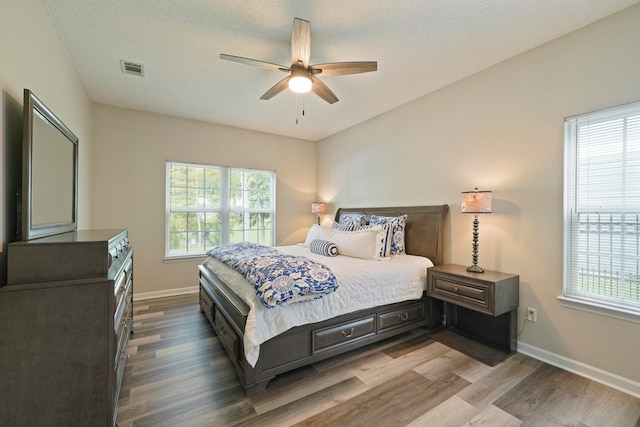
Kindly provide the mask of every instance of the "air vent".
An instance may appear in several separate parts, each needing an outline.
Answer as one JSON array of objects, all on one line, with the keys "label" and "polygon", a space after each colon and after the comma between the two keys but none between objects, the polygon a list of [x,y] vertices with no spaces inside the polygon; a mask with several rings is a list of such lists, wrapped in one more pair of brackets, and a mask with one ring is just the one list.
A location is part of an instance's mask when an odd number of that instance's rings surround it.
[{"label": "air vent", "polygon": [[123,73],[131,74],[134,75],[142,77],[144,76],[144,66],[141,64],[136,63],[129,61],[121,60],[121,68]]}]

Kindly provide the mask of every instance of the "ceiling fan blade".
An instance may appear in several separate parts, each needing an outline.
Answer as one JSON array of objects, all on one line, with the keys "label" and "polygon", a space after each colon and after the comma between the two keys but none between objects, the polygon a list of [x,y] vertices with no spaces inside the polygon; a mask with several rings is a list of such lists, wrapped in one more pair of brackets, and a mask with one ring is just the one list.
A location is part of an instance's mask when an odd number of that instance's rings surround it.
[{"label": "ceiling fan blade", "polygon": [[265,100],[271,99],[271,98],[285,90],[288,86],[288,82],[290,78],[290,76],[288,76],[283,79],[277,83],[266,92],[264,93],[260,99]]},{"label": "ceiling fan blade", "polygon": [[338,100],[337,96],[321,81],[317,78],[311,75],[312,85],[311,90],[317,95],[324,100],[330,104],[337,102]]},{"label": "ceiling fan blade", "polygon": [[377,61],[361,61],[359,62],[343,62],[320,64],[310,66],[312,74],[320,74],[323,76],[332,76],[352,74],[362,73],[376,71],[377,69]]},{"label": "ceiling fan blade", "polygon": [[220,54],[221,59],[240,63],[248,65],[252,65],[275,70],[280,71],[289,72],[291,67],[287,67],[280,65],[258,60],[241,57],[225,54]]},{"label": "ceiling fan blade", "polygon": [[294,18],[291,40],[292,56],[292,64],[296,64],[300,61],[305,68],[309,67],[310,52],[311,36],[310,25],[309,21],[303,20],[298,18]]}]

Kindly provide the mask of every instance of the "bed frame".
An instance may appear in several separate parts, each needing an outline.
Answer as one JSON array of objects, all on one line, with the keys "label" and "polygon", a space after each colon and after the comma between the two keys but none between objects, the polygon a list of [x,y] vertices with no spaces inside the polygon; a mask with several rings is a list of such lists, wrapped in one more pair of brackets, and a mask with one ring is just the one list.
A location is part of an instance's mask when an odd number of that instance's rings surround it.
[{"label": "bed frame", "polygon": [[[244,329],[249,308],[227,285],[205,266],[199,265],[200,309],[206,316],[234,365],[242,387],[247,396],[264,390],[270,380],[279,374],[388,338],[418,327],[436,328],[442,325],[443,310],[441,301],[429,298],[424,293],[422,298],[368,309],[346,314],[321,322],[295,327],[267,341],[260,346],[260,356],[254,368],[244,358],[243,339]],[[405,232],[405,249],[407,253],[428,257],[437,265],[443,263],[443,223],[448,210],[448,205],[381,208],[341,208],[337,212],[334,220],[339,221],[344,216],[365,214],[368,221],[372,214],[383,216],[408,215]]]}]

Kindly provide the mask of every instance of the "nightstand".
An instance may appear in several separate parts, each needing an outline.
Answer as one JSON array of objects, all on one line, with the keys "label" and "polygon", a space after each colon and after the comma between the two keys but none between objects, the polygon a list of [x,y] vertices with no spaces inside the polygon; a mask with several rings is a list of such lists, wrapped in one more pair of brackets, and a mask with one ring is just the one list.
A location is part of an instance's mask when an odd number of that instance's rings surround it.
[{"label": "nightstand", "polygon": [[500,362],[516,352],[517,314],[519,295],[519,276],[510,274],[487,270],[483,273],[468,272],[465,266],[450,264],[430,267],[427,272],[427,295],[444,301],[445,310],[444,327],[430,334],[432,338],[492,366]]}]

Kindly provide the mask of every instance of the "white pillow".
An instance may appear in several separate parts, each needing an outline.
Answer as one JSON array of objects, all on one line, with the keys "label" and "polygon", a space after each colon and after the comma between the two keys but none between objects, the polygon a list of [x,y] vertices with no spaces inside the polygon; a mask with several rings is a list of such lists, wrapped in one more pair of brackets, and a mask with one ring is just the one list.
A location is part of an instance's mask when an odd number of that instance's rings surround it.
[{"label": "white pillow", "polygon": [[342,231],[333,229],[333,235],[328,239],[337,245],[339,254],[352,257],[375,260],[379,260],[386,259],[380,256],[380,255],[386,236],[386,232],[382,226],[373,226],[375,227],[361,229],[356,231]]},{"label": "white pillow", "polygon": [[315,223],[309,230],[305,241],[302,246],[309,247],[312,241],[317,239],[322,240],[328,240],[330,241],[333,234],[333,230],[322,226]]}]

